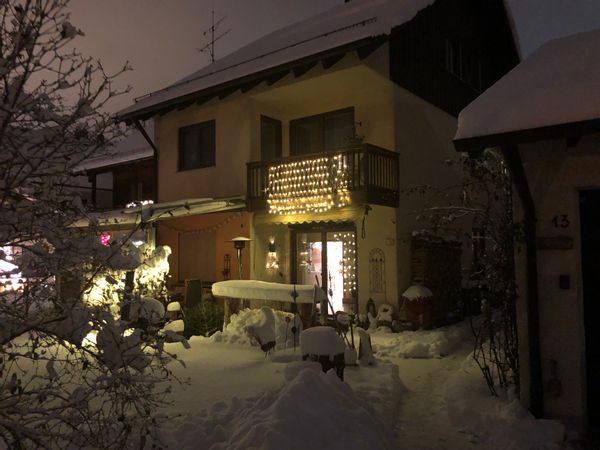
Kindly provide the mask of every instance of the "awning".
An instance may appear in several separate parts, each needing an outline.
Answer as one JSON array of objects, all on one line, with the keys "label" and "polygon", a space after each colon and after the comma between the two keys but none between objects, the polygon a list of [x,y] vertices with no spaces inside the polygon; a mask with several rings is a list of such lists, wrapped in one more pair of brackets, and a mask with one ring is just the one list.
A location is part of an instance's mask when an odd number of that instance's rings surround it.
[{"label": "awning", "polygon": [[309,213],[289,215],[285,215],[265,213],[256,213],[254,216],[254,225],[279,224],[297,224],[313,222],[355,222],[361,219],[364,212],[364,206],[358,207],[347,207],[339,209],[335,209],[321,213]]},{"label": "awning", "polygon": [[151,223],[163,219],[228,211],[235,210],[241,210],[246,208],[244,197],[231,197],[220,199],[207,198],[189,199],[154,204],[150,203],[142,203],[120,210],[116,210],[97,213],[91,213],[75,222],[74,226],[79,227],[85,227],[89,226],[90,222],[96,222],[101,228],[131,228],[140,223]]}]

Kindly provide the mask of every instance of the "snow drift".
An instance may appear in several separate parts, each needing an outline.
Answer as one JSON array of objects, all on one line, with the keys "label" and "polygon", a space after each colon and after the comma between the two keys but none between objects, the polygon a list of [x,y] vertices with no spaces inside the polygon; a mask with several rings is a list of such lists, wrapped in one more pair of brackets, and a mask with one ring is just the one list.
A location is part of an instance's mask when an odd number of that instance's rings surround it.
[{"label": "snow drift", "polygon": [[267,450],[320,448],[354,450],[363,450],[367,448],[392,449],[393,435],[370,406],[359,399],[351,387],[337,378],[333,370],[324,375],[315,363],[304,363],[304,367],[295,374],[291,370],[285,375],[294,377],[281,388],[246,400],[235,399],[228,405],[221,401],[196,416],[189,416],[175,423],[171,421],[170,428],[164,430],[166,441],[175,448],[218,449],[262,449]]}]

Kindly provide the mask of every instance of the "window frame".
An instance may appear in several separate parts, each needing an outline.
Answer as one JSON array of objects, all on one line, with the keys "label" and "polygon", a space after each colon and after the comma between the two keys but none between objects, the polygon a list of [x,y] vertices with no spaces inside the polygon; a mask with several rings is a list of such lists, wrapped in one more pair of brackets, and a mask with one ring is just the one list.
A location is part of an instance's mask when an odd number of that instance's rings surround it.
[{"label": "window frame", "polygon": [[[197,123],[190,125],[179,127],[178,132],[178,150],[177,171],[180,172],[205,168],[216,166],[216,119],[206,121]],[[182,157],[185,150],[183,146],[183,134],[187,132],[192,132],[196,130],[202,130],[208,128],[212,129],[213,137],[212,148],[208,150],[212,153],[209,164],[202,163],[193,167],[184,167],[183,164],[184,158]],[[199,151],[201,155],[204,149],[200,148],[195,151]]]},{"label": "window frame", "polygon": [[[276,160],[282,158],[283,154],[283,130],[282,121],[265,115],[261,114],[260,119],[261,132],[260,135],[260,157],[261,161],[267,161]],[[264,147],[265,143],[263,139],[263,124],[268,124],[274,126],[276,131],[276,144],[275,153],[273,158],[267,158],[266,152]]]}]

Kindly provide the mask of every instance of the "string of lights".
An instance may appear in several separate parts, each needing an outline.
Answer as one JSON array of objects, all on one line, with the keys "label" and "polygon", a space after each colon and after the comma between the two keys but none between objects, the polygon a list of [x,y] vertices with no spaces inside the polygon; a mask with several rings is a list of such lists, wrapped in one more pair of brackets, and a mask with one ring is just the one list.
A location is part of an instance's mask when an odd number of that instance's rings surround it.
[{"label": "string of lights", "polygon": [[342,207],[350,204],[350,195],[348,189],[348,167],[344,155],[333,156],[279,164],[269,167],[267,194],[267,202],[269,206],[269,212],[273,214],[300,214],[308,212],[324,212],[336,207]]},{"label": "string of lights", "polygon": [[161,226],[166,228],[177,232],[183,234],[196,234],[210,232],[214,232],[226,225],[236,218],[242,216],[242,212],[237,212],[230,215],[222,221],[214,225],[202,228],[190,230],[183,229],[170,225],[169,225],[167,221],[163,221],[159,222]]},{"label": "string of lights", "polygon": [[334,240],[342,242],[343,259],[342,263],[343,277],[343,283],[344,297],[352,297],[357,290],[356,269],[356,257],[355,232],[341,232],[339,233],[334,233]]}]

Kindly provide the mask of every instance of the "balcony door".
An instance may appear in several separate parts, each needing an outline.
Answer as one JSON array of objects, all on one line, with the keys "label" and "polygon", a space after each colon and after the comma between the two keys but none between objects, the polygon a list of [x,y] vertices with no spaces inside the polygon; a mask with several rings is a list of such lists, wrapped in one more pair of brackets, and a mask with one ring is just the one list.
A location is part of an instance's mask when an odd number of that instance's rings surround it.
[{"label": "balcony door", "polygon": [[315,224],[297,225],[292,228],[292,243],[295,250],[292,278],[297,284],[318,284],[328,295],[333,311],[343,311],[347,306],[355,303],[357,290],[356,273],[356,235],[354,223],[346,224]]}]

